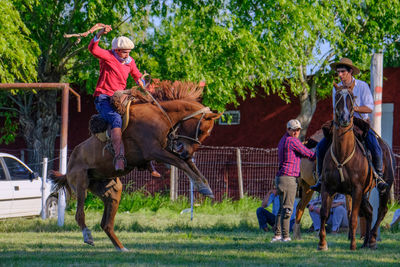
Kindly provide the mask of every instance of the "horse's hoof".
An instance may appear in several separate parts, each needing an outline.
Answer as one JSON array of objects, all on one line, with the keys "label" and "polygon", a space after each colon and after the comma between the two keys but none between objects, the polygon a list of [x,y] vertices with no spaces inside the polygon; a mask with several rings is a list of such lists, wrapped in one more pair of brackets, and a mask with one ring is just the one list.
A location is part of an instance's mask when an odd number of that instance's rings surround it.
[{"label": "horse's hoof", "polygon": [[370,249],[375,250],[377,249],[377,244],[375,243],[370,243],[369,246]]},{"label": "horse's hoof", "polygon": [[327,251],[328,249],[328,245],[327,244],[324,246],[318,245],[318,250],[323,251]]},{"label": "horse's hoof", "polygon": [[205,196],[212,198],[214,198],[214,196],[211,190],[212,189],[207,188],[203,188],[199,190],[199,194],[200,193]]},{"label": "horse's hoof", "polygon": [[86,243],[90,245],[94,246],[94,242],[93,238],[91,234],[91,232],[88,228],[84,228],[82,231],[83,236],[84,240],[84,243]]},{"label": "horse's hoof", "polygon": [[116,250],[119,251],[124,252],[128,252],[129,250],[127,248],[123,247],[122,248],[116,247]]},{"label": "horse's hoof", "polygon": [[293,237],[295,240],[299,240],[301,239],[300,228],[300,224],[295,223],[293,229]]}]

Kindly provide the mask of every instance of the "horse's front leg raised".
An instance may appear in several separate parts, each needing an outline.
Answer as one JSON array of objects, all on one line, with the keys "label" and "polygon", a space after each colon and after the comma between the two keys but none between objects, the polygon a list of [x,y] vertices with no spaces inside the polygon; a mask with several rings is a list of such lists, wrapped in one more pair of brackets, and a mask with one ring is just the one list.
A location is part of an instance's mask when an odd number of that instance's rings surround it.
[{"label": "horse's front leg raised", "polygon": [[195,167],[194,171],[190,165],[186,162],[175,155],[161,148],[157,150],[153,150],[149,156],[152,159],[175,166],[185,172],[193,183],[198,192],[202,194],[211,198],[215,198],[207,181],[197,169],[197,167],[192,163],[189,164]]},{"label": "horse's front leg raised", "polygon": [[320,220],[321,222],[319,235],[320,239],[318,246],[318,250],[328,250],[328,246],[326,240],[326,227],[325,227],[327,219],[328,219],[330,210],[331,208],[332,201],[332,197],[329,193],[324,190],[324,183],[322,186],[322,194],[321,192],[322,202],[320,212]]}]

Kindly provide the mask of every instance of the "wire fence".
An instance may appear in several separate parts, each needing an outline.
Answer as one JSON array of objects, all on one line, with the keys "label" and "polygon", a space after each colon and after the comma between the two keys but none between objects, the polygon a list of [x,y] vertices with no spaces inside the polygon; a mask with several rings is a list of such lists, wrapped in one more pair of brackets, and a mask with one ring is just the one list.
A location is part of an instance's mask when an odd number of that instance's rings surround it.
[{"label": "wire fence", "polygon": [[394,182],[393,187],[395,198],[396,200],[400,202],[400,159],[398,155],[400,154],[400,147],[393,147],[393,152],[396,156],[395,159],[396,163],[395,174],[395,178]]},{"label": "wire fence", "polygon": [[[202,146],[195,154],[194,159],[197,166],[207,179],[214,194],[217,201],[227,198],[240,199],[239,185],[237,153],[240,152],[241,158],[241,168],[244,194],[251,196],[262,198],[274,185],[275,175],[278,169],[278,155],[276,148],[270,149],[243,147],[220,147]],[[169,166],[162,164],[156,164],[156,169],[162,174],[163,178],[153,178],[148,170],[143,171],[135,170],[121,178],[126,191],[144,190],[150,194],[158,193],[165,194],[170,194],[170,171]],[[393,151],[396,156],[395,181],[393,186],[395,199],[400,202],[400,147],[393,147]],[[183,171],[178,170],[177,193],[178,196],[190,196],[190,183],[188,178]],[[19,151],[3,151],[19,156]],[[58,157],[48,161],[51,162],[58,161]],[[196,198],[200,198],[200,194],[195,194]]]},{"label": "wire fence", "polygon": [[[239,149],[242,161],[241,164],[243,180],[243,188],[245,195],[263,198],[267,191],[273,188],[274,184],[275,175],[278,169],[278,160],[277,149],[267,149],[243,147],[213,147],[203,146],[195,153],[195,162],[199,169],[207,179],[214,194],[217,202],[226,197],[234,199],[239,199],[239,192],[237,150]],[[129,191],[141,189],[147,191],[152,194],[156,192],[168,194],[170,187],[170,181],[168,169],[163,165],[155,165],[160,172],[165,174],[163,178],[152,178],[148,172],[138,171],[134,171],[122,178],[123,184],[130,185],[125,188]],[[189,196],[190,185],[189,180],[182,171],[178,170],[178,195],[182,195]],[[394,192],[396,201],[400,201],[400,161],[397,161],[395,172]],[[400,154],[400,147],[394,147],[393,150],[395,154]],[[196,197],[200,197],[197,193]]]}]

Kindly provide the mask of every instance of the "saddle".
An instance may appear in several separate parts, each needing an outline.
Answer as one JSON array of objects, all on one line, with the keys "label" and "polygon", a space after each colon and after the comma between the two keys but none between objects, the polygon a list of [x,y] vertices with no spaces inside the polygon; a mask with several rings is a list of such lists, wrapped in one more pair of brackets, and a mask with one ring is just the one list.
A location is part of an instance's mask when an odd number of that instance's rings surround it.
[{"label": "saddle", "polygon": [[[354,125],[353,130],[355,135],[360,141],[364,141],[368,132],[370,128],[370,127],[369,123],[361,119],[354,117],[353,120]],[[329,120],[323,124],[321,128],[325,137],[329,140],[332,140],[332,134],[333,120]]]},{"label": "saddle", "polygon": [[[377,176],[374,165],[372,162],[372,157],[371,153],[367,147],[366,144],[366,137],[370,127],[369,123],[359,118],[354,117],[353,120],[354,125],[353,130],[354,133],[356,138],[356,142],[362,151],[365,157],[367,158],[369,166],[372,168],[374,176]],[[325,122],[322,126],[322,130],[326,139],[331,143],[332,141],[332,134],[333,120],[332,120]],[[376,136],[378,140],[382,137],[377,135]]]},{"label": "saddle", "polygon": [[[122,90],[120,91],[116,91],[111,98],[111,103],[114,107],[117,112],[121,115],[123,121],[122,126],[122,133],[126,129],[129,123],[129,112],[125,112],[130,109],[130,104],[138,102],[134,95],[132,95],[132,90]],[[89,124],[89,129],[90,133],[98,138],[102,142],[107,142],[111,139],[107,122],[102,118],[100,114],[96,114],[91,117]]]}]

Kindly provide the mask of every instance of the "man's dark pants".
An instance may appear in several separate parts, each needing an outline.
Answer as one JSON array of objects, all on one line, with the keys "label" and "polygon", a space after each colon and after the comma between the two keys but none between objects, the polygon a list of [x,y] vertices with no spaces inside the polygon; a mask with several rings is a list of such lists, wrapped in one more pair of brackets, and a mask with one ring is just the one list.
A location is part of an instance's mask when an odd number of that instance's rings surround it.
[{"label": "man's dark pants", "polygon": [[[272,213],[262,207],[259,207],[256,212],[260,229],[265,229],[267,226],[268,223],[273,229],[275,226],[276,216]],[[290,232],[291,232],[295,221],[294,219],[290,221]]]}]

